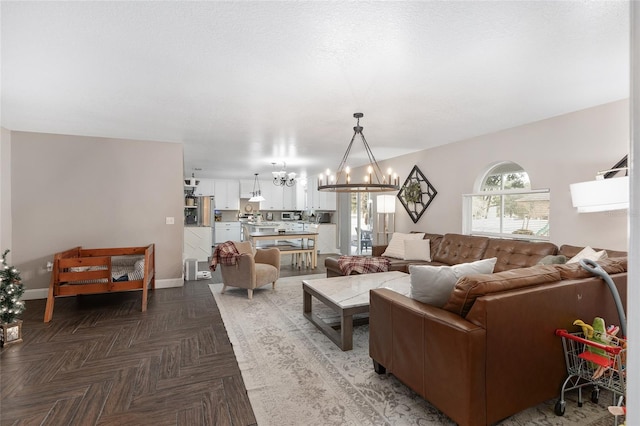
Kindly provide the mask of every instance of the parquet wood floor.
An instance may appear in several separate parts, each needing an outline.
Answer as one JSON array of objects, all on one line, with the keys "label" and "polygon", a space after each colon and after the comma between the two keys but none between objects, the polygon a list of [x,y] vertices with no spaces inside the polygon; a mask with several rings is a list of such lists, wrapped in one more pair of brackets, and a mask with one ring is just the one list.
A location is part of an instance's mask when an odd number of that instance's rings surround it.
[{"label": "parquet wood floor", "polygon": [[[3,347],[0,353],[0,425],[256,425],[256,420],[250,405],[242,377],[218,309],[207,284],[221,281],[218,270],[211,280],[187,281],[182,288],[158,289],[149,293],[147,313],[140,312],[140,292],[58,298],[51,323],[43,323],[45,300],[29,300],[23,318],[23,343]],[[312,271],[283,265],[281,277],[324,272],[324,256],[320,256],[318,269]]]}]

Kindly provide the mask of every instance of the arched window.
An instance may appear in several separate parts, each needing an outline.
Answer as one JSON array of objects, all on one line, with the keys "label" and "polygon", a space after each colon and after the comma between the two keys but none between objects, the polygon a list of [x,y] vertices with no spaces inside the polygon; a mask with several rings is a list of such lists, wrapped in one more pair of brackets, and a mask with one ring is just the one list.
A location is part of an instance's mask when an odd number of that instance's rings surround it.
[{"label": "arched window", "polygon": [[463,232],[467,234],[495,236],[532,240],[536,239],[543,240],[549,240],[549,189],[533,190],[531,184],[528,173],[518,164],[511,162],[503,162],[489,166],[476,182],[473,194],[467,194],[463,196]]}]

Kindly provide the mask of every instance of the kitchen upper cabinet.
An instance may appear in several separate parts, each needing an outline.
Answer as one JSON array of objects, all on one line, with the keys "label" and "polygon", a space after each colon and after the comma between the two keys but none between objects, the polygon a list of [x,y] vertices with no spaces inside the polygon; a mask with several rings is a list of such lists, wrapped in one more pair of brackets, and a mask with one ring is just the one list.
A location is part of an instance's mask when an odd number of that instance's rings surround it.
[{"label": "kitchen upper cabinet", "polygon": [[283,210],[297,210],[296,197],[296,187],[299,185],[297,184],[293,187],[282,187],[283,193]]},{"label": "kitchen upper cabinet", "polygon": [[214,196],[214,179],[199,179],[199,184],[194,188],[193,195],[196,196]]},{"label": "kitchen upper cabinet", "polygon": [[307,195],[307,182],[298,182],[295,187],[295,192],[294,190],[295,198],[295,206],[293,210],[308,210]]},{"label": "kitchen upper cabinet", "polygon": [[262,195],[265,199],[265,201],[260,202],[260,210],[284,210],[284,196],[283,187],[279,186],[275,186],[269,179],[269,181],[261,180],[260,185]]},{"label": "kitchen upper cabinet", "polygon": [[247,199],[247,198],[251,198],[253,195],[255,180],[242,179],[241,181],[240,179],[240,198]]},{"label": "kitchen upper cabinet", "polygon": [[215,205],[217,210],[239,210],[240,206],[239,198],[240,192],[240,185],[238,180],[215,180],[214,185]]},{"label": "kitchen upper cabinet", "polygon": [[307,197],[309,209],[316,210],[336,210],[336,205],[337,205],[335,192],[330,192],[318,191],[317,187],[318,185],[316,179],[310,179],[308,182]]}]

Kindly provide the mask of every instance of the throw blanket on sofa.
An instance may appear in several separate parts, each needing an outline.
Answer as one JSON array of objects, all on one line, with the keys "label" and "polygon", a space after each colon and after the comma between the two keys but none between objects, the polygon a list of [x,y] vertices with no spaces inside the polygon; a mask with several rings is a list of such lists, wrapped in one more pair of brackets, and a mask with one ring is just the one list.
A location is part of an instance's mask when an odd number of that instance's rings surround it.
[{"label": "throw blanket on sofa", "polygon": [[379,257],[351,256],[340,256],[338,260],[338,264],[342,273],[345,275],[350,275],[353,271],[361,274],[368,273],[384,272],[388,271],[389,265],[389,260],[385,258]]},{"label": "throw blanket on sofa", "polygon": [[215,271],[218,263],[225,265],[235,265],[236,263],[237,257],[241,256],[237,249],[232,241],[227,241],[216,246],[213,253],[210,265],[210,270]]}]

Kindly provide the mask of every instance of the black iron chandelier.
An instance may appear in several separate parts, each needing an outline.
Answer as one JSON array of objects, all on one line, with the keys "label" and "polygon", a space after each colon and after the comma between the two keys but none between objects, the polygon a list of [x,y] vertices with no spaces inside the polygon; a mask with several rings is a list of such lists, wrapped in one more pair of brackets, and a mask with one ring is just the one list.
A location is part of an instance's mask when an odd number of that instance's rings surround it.
[{"label": "black iron chandelier", "polygon": [[[359,119],[363,117],[363,113],[353,113],[358,122],[354,128],[354,134],[340,163],[334,177],[329,170],[324,174],[320,174],[318,181],[318,191],[347,192],[380,192],[395,191],[399,190],[399,178],[395,172],[392,176],[392,170],[388,169],[387,174],[383,174],[362,132],[363,127],[359,125]],[[363,178],[363,182],[354,182],[352,178],[350,167],[346,164],[355,139],[359,134],[369,159],[369,164],[367,168],[367,173]]]}]

